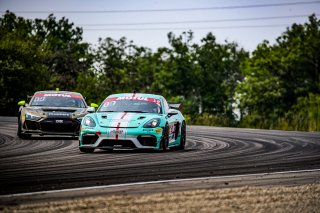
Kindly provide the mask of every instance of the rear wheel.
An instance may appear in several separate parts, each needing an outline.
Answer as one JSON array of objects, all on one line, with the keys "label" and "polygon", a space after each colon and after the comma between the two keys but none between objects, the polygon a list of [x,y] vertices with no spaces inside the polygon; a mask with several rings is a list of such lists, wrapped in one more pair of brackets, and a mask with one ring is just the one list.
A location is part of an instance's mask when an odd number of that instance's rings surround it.
[{"label": "rear wheel", "polygon": [[163,151],[167,151],[168,150],[169,138],[169,128],[167,123],[164,129],[160,145],[160,149]]},{"label": "rear wheel", "polygon": [[181,132],[180,141],[179,148],[180,150],[184,150],[185,146],[186,138],[186,126],[185,122],[183,122],[181,128]]}]

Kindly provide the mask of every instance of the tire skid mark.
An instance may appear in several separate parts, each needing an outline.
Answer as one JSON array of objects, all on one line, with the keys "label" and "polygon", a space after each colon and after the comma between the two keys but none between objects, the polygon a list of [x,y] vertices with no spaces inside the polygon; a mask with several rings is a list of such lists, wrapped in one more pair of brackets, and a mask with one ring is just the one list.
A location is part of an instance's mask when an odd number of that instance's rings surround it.
[{"label": "tire skid mark", "polygon": [[289,170],[298,168],[320,168],[320,133],[314,133],[258,130],[189,126],[187,128],[187,141],[185,151],[158,152],[154,151],[116,151],[112,152],[97,150],[91,154],[83,154],[78,149],[78,140],[64,137],[34,137],[30,140],[20,140],[16,135],[17,124],[0,122],[1,127],[0,140],[0,194],[35,191],[39,190],[108,184],[112,184],[180,178],[208,176]]}]

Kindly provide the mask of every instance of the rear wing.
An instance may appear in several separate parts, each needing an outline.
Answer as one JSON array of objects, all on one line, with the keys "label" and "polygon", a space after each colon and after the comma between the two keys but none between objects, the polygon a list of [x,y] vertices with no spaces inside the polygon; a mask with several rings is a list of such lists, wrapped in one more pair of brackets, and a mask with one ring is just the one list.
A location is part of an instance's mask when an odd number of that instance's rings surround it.
[{"label": "rear wing", "polygon": [[182,103],[168,103],[168,104],[171,109],[175,109],[180,110],[182,105],[180,104]]}]

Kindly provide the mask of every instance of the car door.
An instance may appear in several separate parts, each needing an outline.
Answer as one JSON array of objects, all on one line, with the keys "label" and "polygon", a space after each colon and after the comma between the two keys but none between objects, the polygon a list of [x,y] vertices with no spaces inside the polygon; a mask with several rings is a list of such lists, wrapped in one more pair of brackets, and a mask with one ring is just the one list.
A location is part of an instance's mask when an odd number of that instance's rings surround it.
[{"label": "car door", "polygon": [[170,109],[168,115],[169,133],[169,145],[172,145],[176,143],[177,138],[179,134],[180,126],[178,113],[179,113],[178,111],[174,109]]},{"label": "car door", "polygon": [[172,145],[174,145],[178,136],[179,132],[179,111],[175,109],[171,109],[165,99],[164,100],[164,104],[167,121],[169,129],[169,146]]}]

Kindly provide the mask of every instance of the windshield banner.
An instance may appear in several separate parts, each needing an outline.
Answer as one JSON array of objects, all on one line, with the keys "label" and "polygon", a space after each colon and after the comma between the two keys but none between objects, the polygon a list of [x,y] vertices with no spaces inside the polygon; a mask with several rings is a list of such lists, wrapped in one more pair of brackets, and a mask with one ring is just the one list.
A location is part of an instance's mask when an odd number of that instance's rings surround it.
[{"label": "windshield banner", "polygon": [[126,100],[130,100],[145,101],[155,103],[158,105],[160,105],[160,100],[153,98],[139,97],[125,96],[123,97],[114,97],[105,99],[104,102],[105,103],[113,101]]},{"label": "windshield banner", "polygon": [[73,98],[77,98],[81,99],[83,98],[79,95],[70,94],[66,94],[50,93],[42,94],[44,93],[39,93],[34,96],[39,97],[60,97]]}]

